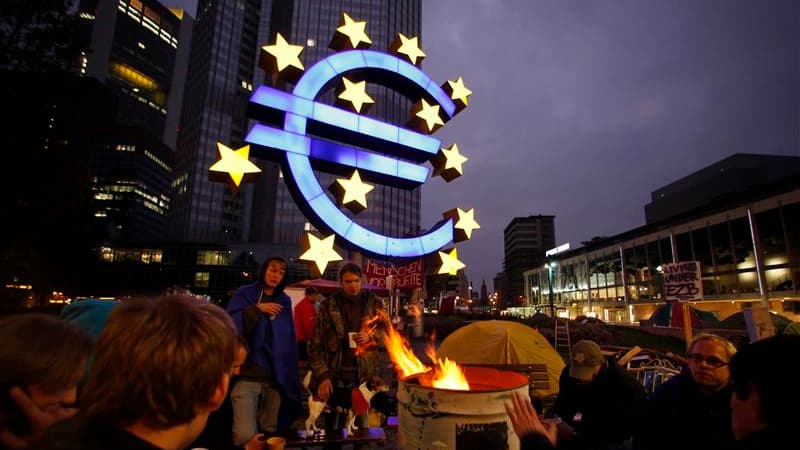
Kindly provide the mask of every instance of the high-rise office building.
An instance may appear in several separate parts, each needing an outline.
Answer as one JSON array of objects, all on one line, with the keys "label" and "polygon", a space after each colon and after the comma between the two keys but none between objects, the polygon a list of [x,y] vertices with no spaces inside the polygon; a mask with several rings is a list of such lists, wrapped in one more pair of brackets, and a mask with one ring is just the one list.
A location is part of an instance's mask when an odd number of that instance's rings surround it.
[{"label": "high-rise office building", "polygon": [[[410,36],[419,36],[421,24],[421,4],[420,0],[382,1],[369,1],[359,0],[332,2],[321,0],[298,0],[276,4],[273,8],[282,8],[277,14],[273,13],[274,27],[295,44],[305,46],[301,57],[306,68],[334,52],[328,47],[344,12],[355,20],[367,22],[366,31],[372,41],[371,49],[385,53],[398,32]],[[409,190],[382,185],[376,185],[369,198],[369,208],[358,214],[356,219],[361,225],[385,235],[401,236],[417,234],[421,223],[420,189]],[[273,238],[274,242],[286,244],[299,244],[307,227],[305,219],[296,206],[285,184],[280,180],[277,184]],[[366,115],[401,126],[407,122],[412,105],[403,95],[383,86],[368,84],[367,91],[375,102]],[[328,186],[334,182],[334,175],[317,173],[321,186]],[[330,104],[334,103],[333,92],[329,91],[321,97],[320,101]]]},{"label": "high-rise office building", "polygon": [[505,256],[504,265],[507,287],[506,296],[502,301],[507,305],[515,305],[521,297],[525,298],[524,288],[523,271],[542,265],[545,257],[545,252],[555,246],[554,215],[538,215],[526,217],[515,217],[504,230],[504,246]]},{"label": "high-rise office building", "polygon": [[144,128],[154,137],[173,148],[184,88],[193,20],[185,11],[165,7],[158,0],[82,0],[79,5],[79,15],[84,24],[83,33],[88,35],[88,48],[79,56],[79,74],[96,78],[110,87],[117,97],[117,122],[122,126]]},{"label": "high-rise office building", "polygon": [[[195,241],[299,246],[307,224],[282,180],[277,164],[265,161],[256,161],[263,171],[256,182],[242,188],[239,195],[232,195],[226,185],[208,181],[207,169],[216,159],[216,142],[221,141],[232,147],[241,146],[248,127],[246,113],[247,101],[253,89],[264,82],[264,71],[257,66],[259,47],[273,43],[278,31],[291,43],[305,47],[300,56],[306,68],[333,52],[328,46],[344,12],[357,20],[365,20],[374,51],[386,51],[398,32],[415,36],[420,35],[421,5],[420,0],[346,1],[299,0],[291,1],[223,0],[218,2],[200,1],[193,41],[191,70],[187,85],[187,96],[178,148],[171,232],[175,238]],[[418,233],[421,218],[419,189],[409,190],[377,185],[370,195],[370,207],[357,216],[358,223],[383,234],[401,236]],[[366,115],[399,125],[406,124],[412,105],[401,94],[377,85],[368,85],[367,92],[376,102]],[[319,183],[325,187],[333,182],[333,176],[318,172]],[[333,105],[333,92],[326,92],[318,100]]]},{"label": "high-rise office building", "polygon": [[176,158],[173,182],[173,205],[170,210],[169,234],[172,239],[202,242],[235,243],[243,239],[242,195],[233,195],[225,184],[211,182],[208,178],[207,170],[217,158],[216,142],[221,141],[232,147],[240,146],[248,126],[246,106],[253,87],[254,69],[257,60],[258,36],[262,5],[272,2],[257,0],[202,0],[198,3],[196,25],[193,33],[190,66],[186,82],[186,93],[176,151]]},{"label": "high-rise office building", "polygon": [[116,110],[112,116],[114,125],[84,124],[85,130],[74,143],[85,157],[90,183],[94,213],[104,246],[141,241],[152,241],[163,239],[167,211],[170,204],[173,154],[184,89],[193,20],[181,10],[168,8],[155,0],[81,0],[77,13],[82,24],[81,31],[86,46],[78,58],[77,72],[82,76],[92,77],[103,83],[116,100]]}]

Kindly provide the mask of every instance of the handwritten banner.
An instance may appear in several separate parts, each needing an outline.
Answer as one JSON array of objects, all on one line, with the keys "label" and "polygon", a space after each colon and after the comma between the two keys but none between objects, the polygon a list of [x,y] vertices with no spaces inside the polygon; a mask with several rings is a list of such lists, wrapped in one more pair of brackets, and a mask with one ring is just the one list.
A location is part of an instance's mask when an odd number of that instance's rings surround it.
[{"label": "handwritten banner", "polygon": [[386,289],[386,277],[391,275],[393,279],[392,288],[407,289],[421,288],[424,280],[424,275],[422,261],[423,260],[419,259],[411,263],[400,266],[389,266],[375,262],[368,259],[364,271],[367,283]]},{"label": "handwritten banner", "polygon": [[662,268],[664,283],[664,288],[667,300],[676,300],[686,302],[703,300],[703,295],[700,263],[696,261],[683,262],[663,264]]}]

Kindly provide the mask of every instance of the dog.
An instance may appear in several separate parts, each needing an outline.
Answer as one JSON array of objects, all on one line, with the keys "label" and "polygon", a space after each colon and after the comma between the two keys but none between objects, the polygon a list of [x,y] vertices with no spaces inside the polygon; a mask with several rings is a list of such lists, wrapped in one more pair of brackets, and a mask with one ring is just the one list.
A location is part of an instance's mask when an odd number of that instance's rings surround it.
[{"label": "dog", "polygon": [[[346,425],[347,435],[350,435],[359,428],[355,425],[355,418],[369,411],[371,398],[379,392],[385,392],[389,390],[389,386],[384,383],[376,383],[372,381],[365,381],[351,391],[351,405],[347,412],[347,418]],[[309,395],[308,401],[309,415],[305,422],[305,427],[308,433],[313,433],[320,430],[315,424],[322,412],[331,411],[327,403],[315,399],[315,394],[310,391],[309,388],[311,377],[311,372],[309,371],[304,378],[302,383]],[[337,408],[337,412],[344,412],[343,408]]]}]

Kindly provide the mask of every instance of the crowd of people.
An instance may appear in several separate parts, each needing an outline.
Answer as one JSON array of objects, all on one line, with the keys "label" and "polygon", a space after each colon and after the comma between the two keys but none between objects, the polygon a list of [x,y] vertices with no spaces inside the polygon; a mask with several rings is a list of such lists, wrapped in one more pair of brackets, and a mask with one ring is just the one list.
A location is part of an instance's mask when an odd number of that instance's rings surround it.
[{"label": "crowd of people", "polygon": [[559,393],[554,406],[555,418],[547,418],[539,414],[529,400],[515,394],[506,408],[515,433],[519,436],[522,450],[559,449],[633,449],[637,450],[682,449],[780,449],[794,446],[791,431],[799,416],[796,410],[800,397],[795,385],[800,362],[800,336],[785,334],[760,340],[739,350],[729,341],[719,336],[705,333],[694,337],[687,347],[688,368],[660,385],[648,399],[640,385],[615,363],[606,359],[595,342],[579,341],[572,350],[571,359],[561,376]]},{"label": "crowd of people", "polygon": [[[362,287],[362,270],[357,264],[345,263],[339,273],[340,289],[325,300],[311,287],[293,312],[291,299],[284,291],[287,262],[274,256],[262,264],[257,282],[236,289],[225,310],[181,292],[123,302],[77,303],[65,308],[61,318],[38,314],[21,314],[0,319],[0,448],[65,449],[263,449],[266,436],[285,433],[302,414],[299,361],[307,359],[310,393],[336,410],[347,410],[352,402],[351,391],[365,381],[381,384],[378,351],[381,301]],[[641,385],[591,341],[578,341],[559,380],[560,390],[549,418],[539,414],[528,399],[515,395],[505,407],[522,449],[758,449],[783,448],[792,441],[788,433],[797,418],[798,394],[793,382],[800,362],[800,336],[788,334],[765,339],[739,349],[720,336],[699,333],[687,346],[688,369],[660,385],[648,399]],[[328,414],[325,428],[343,428],[344,415]],[[360,416],[358,426],[367,425],[367,416]]]}]

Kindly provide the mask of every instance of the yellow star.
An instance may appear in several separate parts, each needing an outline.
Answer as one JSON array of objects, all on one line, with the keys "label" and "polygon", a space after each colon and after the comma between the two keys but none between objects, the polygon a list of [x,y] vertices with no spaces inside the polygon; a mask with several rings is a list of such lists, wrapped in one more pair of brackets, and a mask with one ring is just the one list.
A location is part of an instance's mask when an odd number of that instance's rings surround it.
[{"label": "yellow star", "polygon": [[454,247],[449,254],[445,252],[441,251],[438,252],[440,259],[442,263],[437,273],[440,274],[444,274],[457,275],[458,270],[461,270],[467,266],[458,259],[457,248]]},{"label": "yellow star", "polygon": [[480,229],[480,225],[474,220],[474,208],[467,211],[462,210],[460,207],[456,209],[458,218],[455,223],[454,228],[461,230],[467,239],[471,238],[472,231],[476,229]]},{"label": "yellow star", "polygon": [[445,147],[441,148],[436,157],[431,160],[434,170],[433,175],[439,175],[448,182],[463,175],[463,164],[469,159],[460,153],[457,144],[453,143],[449,148]]},{"label": "yellow star", "polygon": [[366,25],[366,21],[354,21],[347,13],[343,13],[343,15],[330,46],[333,49],[338,51],[357,48],[362,49],[369,48],[372,42],[365,30]]},{"label": "yellow star", "polygon": [[314,263],[319,274],[323,274],[329,262],[342,260],[342,258],[333,248],[335,238],[335,234],[330,235],[322,239],[318,238],[311,233],[307,233],[306,239],[304,241],[305,252],[298,258],[301,260],[309,261]]},{"label": "yellow star", "polygon": [[375,186],[362,182],[359,172],[356,169],[350,179],[342,178],[336,179],[335,183],[331,186],[331,189],[342,204],[355,213],[360,212],[367,208],[366,194],[373,190]]},{"label": "yellow star", "polygon": [[235,193],[246,174],[253,174],[261,172],[260,168],[249,160],[249,145],[240,148],[235,151],[218,141],[217,145],[219,160],[209,167],[209,173],[214,172],[220,174],[224,173],[227,174],[226,180],[230,182],[232,189]]},{"label": "yellow star", "polygon": [[464,84],[462,77],[459,77],[455,80],[448,80],[443,87],[443,88],[450,96],[456,105],[456,112],[462,110],[468,106],[468,97],[473,93]]},{"label": "yellow star", "polygon": [[421,120],[419,123],[421,128],[424,121],[424,126],[421,130],[432,134],[435,130],[444,125],[444,123],[439,115],[440,107],[439,105],[429,105],[425,99],[420,99],[420,101],[414,108],[412,112],[417,120]]},{"label": "yellow star", "polygon": [[467,211],[465,211],[460,208],[455,208],[443,213],[443,217],[446,219],[452,219],[454,224],[454,229],[453,242],[458,243],[470,239],[473,230],[481,228],[480,226],[474,219],[474,208]]},{"label": "yellow star", "polygon": [[397,36],[388,49],[398,55],[404,55],[412,64],[416,65],[424,59],[426,55],[421,49],[418,44],[418,37],[410,38],[399,32]]},{"label": "yellow star", "polygon": [[305,47],[298,45],[292,45],[288,43],[280,33],[277,33],[275,44],[271,45],[262,46],[260,65],[264,70],[275,75],[282,75],[291,79],[299,78],[304,68],[299,56]]},{"label": "yellow star", "polygon": [[338,96],[339,99],[349,102],[351,107],[359,114],[366,103],[368,108],[368,106],[374,103],[374,101],[366,92],[366,81],[352,82],[348,78],[343,78],[343,89]]}]

